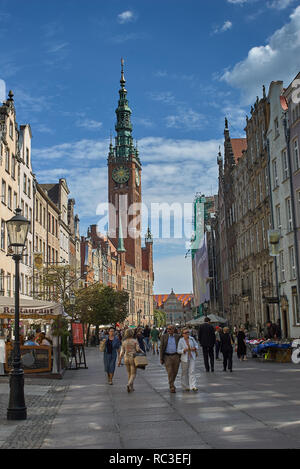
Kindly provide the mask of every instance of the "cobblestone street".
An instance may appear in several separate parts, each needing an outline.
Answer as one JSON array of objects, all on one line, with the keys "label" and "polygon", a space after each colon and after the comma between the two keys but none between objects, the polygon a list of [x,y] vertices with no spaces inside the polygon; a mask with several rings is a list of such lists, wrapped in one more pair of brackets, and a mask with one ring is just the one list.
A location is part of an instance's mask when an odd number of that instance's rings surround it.
[{"label": "cobblestone street", "polygon": [[79,449],[100,448],[124,449],[131,448],[183,448],[247,448],[300,448],[300,428],[299,405],[300,368],[292,364],[269,363],[251,359],[242,363],[235,360],[233,374],[222,372],[222,361],[217,361],[214,373],[205,373],[201,355],[197,363],[198,393],[183,393],[180,388],[180,370],[177,379],[177,394],[169,394],[165,369],[160,365],[158,356],[149,355],[150,364],[146,371],[139,370],[135,386],[136,391],[130,395],[126,391],[126,371],[124,366],[117,368],[113,386],[107,385],[103,370],[102,356],[97,349],[89,348],[86,352],[88,369],[68,370],[61,381],[25,378],[25,394],[28,417],[24,422],[8,422],[5,417],[8,400],[8,379],[3,377],[0,382],[1,422],[0,434],[1,448],[21,449],[40,448],[75,448]]}]

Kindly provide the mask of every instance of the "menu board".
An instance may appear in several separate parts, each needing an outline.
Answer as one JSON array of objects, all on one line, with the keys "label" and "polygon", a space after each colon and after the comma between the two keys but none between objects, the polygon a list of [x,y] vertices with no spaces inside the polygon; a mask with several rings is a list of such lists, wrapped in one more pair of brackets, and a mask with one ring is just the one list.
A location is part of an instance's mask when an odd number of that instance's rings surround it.
[{"label": "menu board", "polygon": [[84,345],[83,325],[84,324],[78,323],[72,323],[72,335],[73,345]]}]

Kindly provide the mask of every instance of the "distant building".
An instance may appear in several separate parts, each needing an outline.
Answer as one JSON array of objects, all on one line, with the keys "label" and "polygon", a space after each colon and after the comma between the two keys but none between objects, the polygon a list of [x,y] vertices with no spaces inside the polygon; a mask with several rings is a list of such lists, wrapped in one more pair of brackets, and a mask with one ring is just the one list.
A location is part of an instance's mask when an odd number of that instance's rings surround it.
[{"label": "distant building", "polygon": [[163,310],[166,314],[166,324],[173,324],[184,325],[188,321],[190,321],[193,317],[193,294],[175,294],[172,288],[171,294],[166,294],[154,295],[154,305],[155,309],[159,309]]}]

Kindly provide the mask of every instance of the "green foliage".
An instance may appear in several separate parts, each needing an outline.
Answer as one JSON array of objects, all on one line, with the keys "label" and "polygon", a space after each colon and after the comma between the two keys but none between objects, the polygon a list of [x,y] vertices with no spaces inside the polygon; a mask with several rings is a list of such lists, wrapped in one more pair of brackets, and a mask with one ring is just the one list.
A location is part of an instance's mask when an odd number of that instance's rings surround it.
[{"label": "green foliage", "polygon": [[58,317],[52,321],[51,332],[53,336],[57,336],[61,337],[65,336],[69,334],[68,329],[68,322],[65,318],[59,317]]},{"label": "green foliage", "polygon": [[154,312],[154,321],[157,326],[158,327],[162,327],[166,325],[166,313],[162,310],[155,309]]},{"label": "green foliage", "polygon": [[87,288],[79,290],[75,292],[76,300],[74,311],[77,318],[83,322],[95,325],[95,326],[103,324],[113,324],[117,322],[123,322],[126,318],[128,314],[128,302],[129,296],[126,291],[118,291],[109,286],[98,284],[94,284]]}]

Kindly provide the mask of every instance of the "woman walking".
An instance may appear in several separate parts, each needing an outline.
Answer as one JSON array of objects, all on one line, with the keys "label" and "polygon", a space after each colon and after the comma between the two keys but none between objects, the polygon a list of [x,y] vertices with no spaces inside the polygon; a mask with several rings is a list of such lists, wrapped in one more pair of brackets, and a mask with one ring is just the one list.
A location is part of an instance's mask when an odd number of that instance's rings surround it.
[{"label": "woman walking", "polygon": [[220,333],[220,350],[223,355],[223,371],[227,372],[226,371],[228,366],[229,371],[232,372],[232,363],[233,349],[233,345],[234,341],[232,336],[229,332],[229,328],[228,327],[224,327],[223,329],[223,333]]},{"label": "woman walking", "polygon": [[113,383],[112,381],[115,370],[116,361],[119,349],[121,345],[119,339],[115,335],[115,328],[110,328],[108,332],[108,337],[104,340],[106,341],[105,345],[104,354],[104,363],[105,371],[108,377],[108,382],[111,386]]},{"label": "woman walking", "polygon": [[182,387],[184,391],[188,391],[192,390],[197,393],[198,389],[196,384],[195,367],[196,359],[197,355],[198,345],[196,341],[190,334],[188,329],[184,328],[182,333],[183,337],[180,338],[178,343],[177,352],[181,357],[181,362],[182,374],[181,379]]},{"label": "woman walking", "polygon": [[126,329],[122,343],[121,353],[119,354],[118,366],[122,365],[121,364],[121,360],[124,355],[124,363],[126,367],[128,375],[128,380],[127,389],[128,393],[134,391],[133,385],[136,375],[136,368],[134,360],[135,354],[142,351],[139,346],[137,339],[134,338],[134,333],[132,329]]},{"label": "woman walking", "polygon": [[246,339],[245,330],[244,326],[241,326],[239,329],[237,336],[237,356],[240,361],[247,360],[246,355],[247,352],[246,347]]}]

